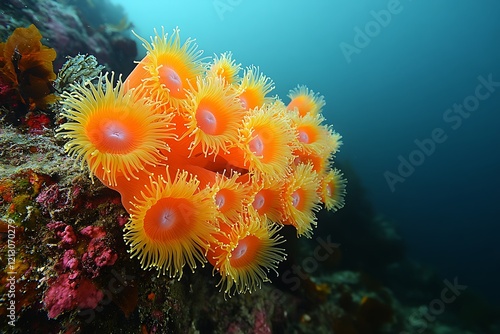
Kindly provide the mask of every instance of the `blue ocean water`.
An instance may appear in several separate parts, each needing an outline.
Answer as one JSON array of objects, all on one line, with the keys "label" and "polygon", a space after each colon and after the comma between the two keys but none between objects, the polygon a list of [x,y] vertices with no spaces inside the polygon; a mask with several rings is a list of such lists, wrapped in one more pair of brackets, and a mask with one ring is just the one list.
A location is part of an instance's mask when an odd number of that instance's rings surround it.
[{"label": "blue ocean water", "polygon": [[153,34],[153,28],[170,30],[179,25],[183,38],[194,37],[207,56],[231,50],[235,59],[245,66],[254,64],[275,81],[277,94],[287,101],[287,92],[298,84],[304,84],[326,97],[325,115],[345,140],[337,160],[350,163],[359,175],[377,211],[396,222],[408,246],[408,255],[433,267],[446,279],[457,277],[460,282],[494,300],[500,296],[497,286],[500,270],[499,226],[500,152],[500,2],[494,0],[460,1],[445,0],[437,2],[409,0],[331,1],[198,0],[178,1],[120,1],[139,36],[147,37]]}]

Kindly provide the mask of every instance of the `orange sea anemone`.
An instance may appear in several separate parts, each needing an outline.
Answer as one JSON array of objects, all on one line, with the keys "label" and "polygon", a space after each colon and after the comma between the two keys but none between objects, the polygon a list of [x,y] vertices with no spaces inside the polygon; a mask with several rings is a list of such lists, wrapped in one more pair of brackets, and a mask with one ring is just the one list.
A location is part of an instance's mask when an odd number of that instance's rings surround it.
[{"label": "orange sea anemone", "polygon": [[239,173],[233,173],[232,177],[226,177],[222,175],[218,174],[215,182],[212,188],[216,189],[215,200],[218,209],[222,216],[224,221],[228,223],[237,221],[239,216],[243,213],[244,209],[248,204],[249,200],[249,186],[238,181]]},{"label": "orange sea anemone", "polygon": [[161,34],[156,31],[150,42],[138,36],[148,52],[124,82],[113,87],[114,76],[102,75],[96,87],[90,83],[74,88],[74,93],[63,93],[63,115],[69,120],[59,128],[59,135],[69,138],[64,148],[108,186],[120,193],[123,206],[131,216],[124,229],[124,239],[131,257],[137,259],[143,269],[153,269],[158,274],[180,279],[186,266],[192,271],[209,261],[221,276],[218,285],[225,296],[253,291],[269,280],[268,276],[286,256],[282,246],[284,239],[278,232],[284,224],[295,226],[298,236],[311,237],[317,223],[316,213],[323,203],[329,211],[343,207],[346,182],[333,163],[342,138],[326,122],[320,111],[325,104],[323,97],[302,85],[289,92],[291,101],[287,107],[278,96],[269,96],[275,84],[255,66],[250,66],[240,75],[241,65],[234,60],[230,51],[215,57],[210,64],[205,63],[193,39],[187,39],[182,45],[178,27],[168,36],[162,27]]},{"label": "orange sea anemone", "polygon": [[229,297],[236,292],[240,293],[251,292],[261,287],[262,282],[270,281],[267,274],[271,270],[276,271],[277,265],[287,257],[283,249],[278,246],[284,242],[283,237],[277,233],[281,226],[275,224],[271,224],[266,220],[261,220],[250,210],[246,214],[242,215],[237,223],[232,225],[221,223],[221,230],[216,236],[219,245],[213,247],[208,253],[207,258],[222,277],[218,285]]},{"label": "orange sea anemone", "polygon": [[308,114],[317,115],[325,105],[324,97],[314,92],[303,85],[300,85],[294,89],[290,91],[288,96],[291,100],[287,107],[288,109],[292,111],[296,109],[302,117]]},{"label": "orange sea anemone", "polygon": [[210,243],[214,241],[213,235],[216,231],[216,227],[213,223],[217,214],[217,209],[209,188],[198,190],[199,181],[186,171],[179,171],[175,178],[170,178],[168,171],[165,178],[160,176],[152,180],[147,188],[136,201],[132,210],[130,221],[126,224],[124,237],[125,241],[130,247],[131,257],[137,257],[140,261],[142,268],[157,268],[160,273],[167,274],[171,277],[181,277],[183,273],[183,267],[187,264],[193,272],[199,262],[203,264],[207,261],[204,256]]},{"label": "orange sea anemone", "polygon": [[320,114],[314,115],[310,113],[300,117],[298,113],[293,113],[291,119],[296,131],[300,150],[307,153],[315,153],[322,156],[324,151],[332,151],[335,145],[334,139],[330,130],[327,125],[323,125],[324,117]]},{"label": "orange sea anemone", "polygon": [[238,89],[239,93],[239,97],[243,106],[246,110],[262,107],[265,102],[271,102],[271,99],[265,97],[274,89],[274,84],[272,80],[261,72],[257,66],[251,66],[246,69]]},{"label": "orange sea anemone", "polygon": [[328,128],[330,135],[329,133],[330,138],[329,139],[330,143],[328,146],[330,150],[330,155],[332,156],[337,153],[340,147],[343,143],[341,139],[342,139],[342,136],[338,133],[330,129],[330,127]]},{"label": "orange sea anemone", "polygon": [[92,173],[102,175],[102,181],[109,185],[116,185],[116,175],[122,175],[128,179],[147,165],[154,165],[162,162],[166,159],[159,153],[160,148],[167,149],[166,145],[163,140],[171,136],[170,120],[171,116],[154,112],[157,105],[141,97],[141,93],[136,90],[126,90],[119,79],[116,87],[113,87],[114,75],[110,78],[106,75],[100,78],[96,88],[90,82],[83,86],[74,86],[75,91],[71,93],[66,92],[62,94],[63,99],[62,103],[65,108],[62,115],[70,120],[62,125],[59,130],[61,135],[70,139],[65,145],[65,149],[72,155],[82,160],[82,169],[86,161]]},{"label": "orange sea anemone", "polygon": [[232,52],[225,52],[219,56],[215,55],[215,57],[207,72],[207,76],[211,76],[218,77],[224,80],[224,83],[230,85],[236,83],[238,79],[238,75],[241,68],[241,64],[237,63],[232,57]]},{"label": "orange sea anemone", "polygon": [[[151,179],[155,179],[166,174],[166,172],[170,172],[170,177],[175,177],[178,167],[174,167],[171,162],[167,162],[169,167],[166,171],[166,165],[164,164],[151,166],[149,165],[144,169],[140,170],[136,173],[134,173],[134,178],[125,178],[122,174],[116,176],[116,185],[109,185],[107,186],[119,192],[121,196],[121,201],[123,206],[128,213],[131,213],[133,208],[134,208],[135,198],[141,195],[141,193],[146,191],[151,182]],[[101,180],[104,178],[99,173],[95,175]]]},{"label": "orange sea anemone", "polygon": [[330,164],[330,159],[329,161],[330,156],[329,151],[323,151],[319,153],[314,152],[308,153],[297,149],[294,153],[295,157],[294,162],[294,166],[297,166],[301,164],[311,164],[313,171],[320,175],[325,172],[328,168]]},{"label": "orange sea anemone", "polygon": [[238,144],[238,150],[231,150],[229,155],[225,156],[231,164],[244,168],[248,168],[251,172],[256,173],[265,178],[275,178],[282,179],[285,175],[294,157],[293,152],[296,147],[296,137],[285,108],[280,102],[276,102],[257,109],[250,111],[243,121]]},{"label": "orange sea anemone", "polygon": [[285,218],[282,223],[292,225],[297,228],[297,236],[303,235],[309,238],[312,236],[312,227],[317,225],[315,212],[321,210],[320,203],[321,199],[319,195],[320,184],[320,180],[316,172],[313,171],[312,165],[299,164],[286,180],[282,197],[283,203],[283,214]]},{"label": "orange sea anemone", "polygon": [[321,190],[321,194],[322,200],[325,205],[326,209],[336,211],[344,206],[345,189],[347,181],[343,178],[343,174],[337,169],[333,169],[328,172],[323,178],[320,190]]},{"label": "orange sea anemone", "polygon": [[298,141],[298,148],[294,153],[295,157],[294,162],[295,166],[301,163],[312,163],[314,171],[321,175],[327,170],[330,164],[330,160],[333,159],[334,154],[337,153],[340,146],[342,144],[340,135],[332,130],[330,126],[322,123],[324,119],[320,114],[315,116],[309,113],[302,117],[294,112],[292,118],[292,122],[296,130]]},{"label": "orange sea anemone", "polygon": [[282,219],[282,205],[281,194],[284,183],[284,179],[259,179],[253,176],[251,182],[254,193],[252,197],[252,205],[257,214],[263,219],[267,218],[272,222],[279,223]]},{"label": "orange sea anemone", "polygon": [[177,108],[179,104],[186,96],[186,91],[191,85],[195,85],[197,76],[202,74],[204,70],[201,60],[202,51],[198,49],[194,39],[188,39],[181,46],[180,37],[180,31],[177,27],[170,36],[163,29],[160,35],[155,29],[155,36],[151,38],[151,43],[139,36],[137,36],[142,42],[147,51],[147,55],[143,59],[127,78],[126,83],[128,87],[136,87],[142,84],[153,99],[168,103],[172,107]]},{"label": "orange sea anemone", "polygon": [[182,112],[187,120],[186,125],[188,129],[184,135],[189,137],[191,141],[191,145],[190,149],[195,152],[198,145],[200,145],[199,151],[203,152],[204,156],[217,154],[221,151],[226,152],[229,147],[234,146],[238,139],[238,132],[245,113],[238,99],[235,91],[228,86],[225,85],[222,79],[214,77],[215,78],[200,78],[197,82],[196,89],[192,90],[183,104]]}]

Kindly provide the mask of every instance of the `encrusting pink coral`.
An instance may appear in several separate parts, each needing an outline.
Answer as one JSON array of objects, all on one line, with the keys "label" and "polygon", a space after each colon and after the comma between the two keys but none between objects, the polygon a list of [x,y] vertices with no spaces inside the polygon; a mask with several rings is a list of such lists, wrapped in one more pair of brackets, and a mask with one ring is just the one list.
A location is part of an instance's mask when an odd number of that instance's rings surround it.
[{"label": "encrusting pink coral", "polygon": [[71,226],[67,225],[64,230],[63,232],[58,233],[64,243],[70,244],[74,244],[76,241],[76,237],[74,233],[73,229]]},{"label": "encrusting pink coral", "polygon": [[72,226],[64,224],[64,223],[59,221],[55,221],[48,224],[47,225],[48,228],[56,231],[56,235],[60,238],[62,243],[61,246],[65,244],[71,245],[75,243],[76,241],[76,237],[74,232]]},{"label": "encrusting pink coral", "polygon": [[106,234],[105,230],[99,226],[87,226],[79,232],[89,238],[91,238],[86,251],[82,256],[82,266],[91,276],[93,278],[97,277],[100,273],[101,268],[107,266],[111,266],[116,262],[118,255],[108,246],[105,238]]},{"label": "encrusting pink coral", "polygon": [[73,249],[68,249],[70,250],[66,250],[63,257],[63,267],[68,269],[73,270],[77,269],[79,262],[77,258],[76,257],[76,251]]},{"label": "encrusting pink coral", "polygon": [[61,275],[53,282],[50,285],[44,296],[44,304],[48,311],[49,318],[56,318],[62,313],[73,309],[77,309],[95,308],[102,299],[104,294],[88,279],[72,279],[70,273],[66,273]]},{"label": "encrusting pink coral", "polygon": [[54,221],[46,225],[49,229],[54,231],[59,240],[59,248],[66,249],[55,267],[58,277],[49,282],[49,287],[45,292],[43,300],[50,318],[55,318],[64,312],[76,309],[95,308],[104,295],[91,279],[98,277],[104,267],[114,265],[119,255],[110,247],[105,229],[100,226],[88,226],[82,229],[79,233],[75,233],[73,227],[60,221]]},{"label": "encrusting pink coral", "polygon": [[98,276],[100,272],[100,268],[113,265],[117,261],[118,256],[115,252],[106,245],[105,241],[101,238],[93,238],[89,243],[87,251],[83,254],[82,259],[82,264],[86,271],[92,274],[92,279]]},{"label": "encrusting pink coral", "polygon": [[91,238],[103,238],[106,234],[106,233],[102,227],[98,226],[88,226],[79,231],[81,234]]},{"label": "encrusting pink coral", "polygon": [[[48,211],[61,208],[68,204],[68,198],[67,194],[60,189],[59,184],[55,183],[42,188],[35,200],[44,210]],[[74,194],[71,198],[76,198],[78,194]]]},{"label": "encrusting pink coral", "polygon": [[80,276],[81,271],[79,270],[78,270],[80,262],[77,258],[76,250],[72,249],[68,249],[70,250],[66,250],[63,256],[62,265],[63,265],[63,269],[68,270],[70,271],[70,275],[69,278],[71,279],[75,279]]}]

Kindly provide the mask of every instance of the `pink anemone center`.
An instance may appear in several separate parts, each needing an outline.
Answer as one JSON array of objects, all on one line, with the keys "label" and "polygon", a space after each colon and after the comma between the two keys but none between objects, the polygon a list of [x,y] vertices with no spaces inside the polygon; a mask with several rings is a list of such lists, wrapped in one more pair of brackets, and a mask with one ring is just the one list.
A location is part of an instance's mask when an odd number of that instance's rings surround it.
[{"label": "pink anemone center", "polygon": [[164,66],[159,70],[160,82],[169,90],[169,94],[174,97],[177,98],[184,96],[182,79],[176,71],[170,67]]},{"label": "pink anemone center", "polygon": [[208,134],[212,135],[216,134],[217,126],[217,120],[214,114],[209,110],[205,108],[198,110],[196,114],[196,120],[199,128],[204,132]]}]

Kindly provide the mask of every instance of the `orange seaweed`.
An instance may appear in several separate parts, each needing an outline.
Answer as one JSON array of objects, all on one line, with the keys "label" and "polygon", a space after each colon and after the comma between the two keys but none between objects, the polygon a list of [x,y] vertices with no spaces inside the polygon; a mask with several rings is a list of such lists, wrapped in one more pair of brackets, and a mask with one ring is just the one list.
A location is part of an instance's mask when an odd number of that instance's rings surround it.
[{"label": "orange seaweed", "polygon": [[11,36],[4,43],[0,43],[0,82],[4,85],[10,86],[17,94],[20,101],[30,109],[39,108],[43,108],[48,104],[54,102],[56,98],[53,93],[52,81],[56,80],[56,75],[53,70],[53,62],[56,57],[56,51],[46,46],[41,43],[42,36],[36,26],[32,24],[27,28],[19,28],[15,29]]}]

